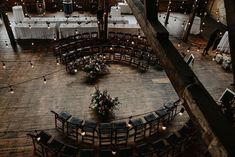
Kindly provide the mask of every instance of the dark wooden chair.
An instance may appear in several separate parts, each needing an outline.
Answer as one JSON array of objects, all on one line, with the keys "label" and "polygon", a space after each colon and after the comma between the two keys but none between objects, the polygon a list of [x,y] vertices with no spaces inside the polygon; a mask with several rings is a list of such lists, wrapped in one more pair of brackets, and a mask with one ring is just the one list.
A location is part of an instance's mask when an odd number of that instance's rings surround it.
[{"label": "dark wooden chair", "polygon": [[156,111],[154,112],[159,116],[160,120],[163,125],[167,124],[169,122],[169,118],[170,112],[168,112],[168,111],[165,107],[161,107]]},{"label": "dark wooden chair", "polygon": [[76,157],[78,153],[78,148],[74,147],[75,146],[65,145],[62,151],[60,152],[59,152],[58,156],[61,157]]},{"label": "dark wooden chair", "polygon": [[112,157],[115,155],[112,154],[112,150],[110,149],[100,149],[99,153],[99,157]]},{"label": "dark wooden chair", "polygon": [[56,139],[53,139],[47,146],[45,150],[46,154],[47,157],[50,156],[57,157],[62,150],[64,146],[64,145],[65,144],[60,141]]},{"label": "dark wooden chair", "polygon": [[112,143],[112,133],[113,135],[112,123],[100,123],[98,127],[98,131],[99,143],[100,147],[102,145],[111,145]]},{"label": "dark wooden chair", "polygon": [[160,120],[159,116],[154,114],[155,113],[151,113],[147,114],[145,117],[144,115],[144,119],[145,119],[147,123],[145,124],[147,125],[146,128],[148,125],[149,132],[149,136],[153,135],[154,134],[158,133],[159,129],[159,126]]},{"label": "dark wooden chair", "polygon": [[81,132],[82,136],[82,142],[83,142],[87,143],[92,142],[93,145],[95,141],[95,135],[96,131],[97,123],[89,121],[85,121],[85,122],[82,127],[82,134]]},{"label": "dark wooden chair", "polygon": [[165,140],[156,140],[158,141],[154,141],[152,144],[153,149],[154,147],[154,151],[157,155],[157,157],[161,157],[166,156],[168,157],[171,153],[172,148],[171,147],[170,145],[166,144],[167,143],[163,141]]},{"label": "dark wooden chair", "polygon": [[130,119],[129,123],[132,125],[132,128],[130,128],[134,130],[134,139],[135,143],[137,141],[143,140],[145,138],[146,126],[146,125],[141,118],[136,118],[138,119]]},{"label": "dark wooden chair", "polygon": [[95,157],[95,155],[96,153],[94,149],[80,149],[80,157]]},{"label": "dark wooden chair", "polygon": [[79,128],[81,128],[83,120],[82,120],[78,117],[72,117],[71,119],[67,121],[67,135],[74,137],[78,140],[78,134]]},{"label": "dark wooden chair", "polygon": [[137,152],[140,157],[152,157],[153,155],[153,149],[152,151],[151,146],[146,143],[142,143],[144,144],[140,144],[136,146],[136,148]]},{"label": "dark wooden chair", "polygon": [[34,134],[28,134],[26,135],[32,138],[32,140],[35,154],[39,155],[40,156],[44,156],[42,157],[46,156],[45,150],[46,146],[47,148],[48,142],[51,138],[52,136],[43,131],[42,131],[39,133],[38,134],[36,130],[36,135]]},{"label": "dark wooden chair", "polygon": [[129,147],[123,147],[125,148],[120,148],[117,152],[116,156],[119,157],[131,157],[133,154],[133,152],[131,148]]},{"label": "dark wooden chair", "polygon": [[174,133],[173,133],[169,135],[168,136],[166,139],[169,144],[171,144],[171,145],[173,149],[173,153],[172,151],[173,156],[174,156],[179,153],[180,153],[183,148],[184,140],[184,139],[178,136]]},{"label": "dark wooden chair", "polygon": [[[57,128],[57,129],[62,131],[64,134],[65,128],[64,130],[66,122],[71,116],[72,115],[67,112],[61,111],[63,112],[57,113],[55,111],[51,111],[55,116],[55,128]],[[59,125],[58,127],[57,121],[61,123],[61,128]]]},{"label": "dark wooden chair", "polygon": [[173,119],[175,116],[177,112],[177,104],[175,104],[175,103],[170,101],[170,102],[165,103],[164,106],[167,110],[169,113],[169,121]]},{"label": "dark wooden chair", "polygon": [[128,129],[126,122],[116,122],[114,123],[113,124],[113,144],[118,145],[122,145],[122,144],[126,145],[128,141],[129,130]]}]

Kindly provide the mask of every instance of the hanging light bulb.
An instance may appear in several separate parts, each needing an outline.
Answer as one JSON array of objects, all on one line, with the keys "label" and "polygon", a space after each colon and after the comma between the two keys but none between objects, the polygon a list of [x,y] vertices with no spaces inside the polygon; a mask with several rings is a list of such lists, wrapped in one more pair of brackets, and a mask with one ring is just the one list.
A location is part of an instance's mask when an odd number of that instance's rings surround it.
[{"label": "hanging light bulb", "polygon": [[75,68],[74,71],[76,73],[79,71]]},{"label": "hanging light bulb", "polygon": [[8,87],[10,88],[10,93],[13,94],[14,92],[13,88],[11,87],[13,86]]},{"label": "hanging light bulb", "polygon": [[185,23],[182,23],[181,25],[182,29],[185,25]]},{"label": "hanging light bulb", "polygon": [[45,84],[47,83],[45,76],[43,76],[44,85]]},{"label": "hanging light bulb", "polygon": [[185,110],[183,107],[182,107],[179,113],[180,116],[182,116]]},{"label": "hanging light bulb", "polygon": [[180,41],[177,45],[179,48],[181,46],[181,42]]},{"label": "hanging light bulb", "polygon": [[59,60],[58,58],[56,61],[57,66],[58,65],[60,65]]},{"label": "hanging light bulb", "polygon": [[203,22],[202,25],[205,25],[205,22]]},{"label": "hanging light bulb", "polygon": [[31,25],[29,23],[29,29],[31,29]]},{"label": "hanging light bulb", "polygon": [[203,32],[203,29],[199,30],[202,32]]},{"label": "hanging light bulb", "polygon": [[217,23],[221,22],[220,21],[219,17],[217,20]]},{"label": "hanging light bulb", "polygon": [[116,155],[117,152],[115,148],[112,150],[112,154],[115,155]]},{"label": "hanging light bulb", "polygon": [[34,68],[34,66],[32,62],[30,61],[29,61],[31,68]]},{"label": "hanging light bulb", "polygon": [[132,123],[131,120],[132,116],[130,116],[129,119],[127,126],[130,128],[132,127]]},{"label": "hanging light bulb", "polygon": [[48,23],[48,29],[50,29],[50,25]]},{"label": "hanging light bulb", "polygon": [[54,40],[57,40],[56,37],[57,36],[54,36]]},{"label": "hanging light bulb", "polygon": [[135,44],[134,41],[130,42],[134,45]]},{"label": "hanging light bulb", "polygon": [[37,141],[40,141],[40,137],[37,137]]},{"label": "hanging light bulb", "polygon": [[6,66],[4,62],[2,62],[3,67],[2,65],[3,69],[7,68],[6,67]]},{"label": "hanging light bulb", "polygon": [[86,132],[82,129],[81,131],[81,135],[84,136],[85,136]]},{"label": "hanging light bulb", "polygon": [[31,44],[33,47],[34,43],[34,42],[32,42]]},{"label": "hanging light bulb", "polygon": [[5,43],[5,44],[8,49],[9,46],[7,42],[6,40]]},{"label": "hanging light bulb", "polygon": [[198,53],[200,51],[200,47],[198,47],[197,50]]},{"label": "hanging light bulb", "polygon": [[187,52],[190,52],[190,46],[187,50]]},{"label": "hanging light bulb", "polygon": [[162,130],[166,130],[168,128],[166,126],[162,125]]}]

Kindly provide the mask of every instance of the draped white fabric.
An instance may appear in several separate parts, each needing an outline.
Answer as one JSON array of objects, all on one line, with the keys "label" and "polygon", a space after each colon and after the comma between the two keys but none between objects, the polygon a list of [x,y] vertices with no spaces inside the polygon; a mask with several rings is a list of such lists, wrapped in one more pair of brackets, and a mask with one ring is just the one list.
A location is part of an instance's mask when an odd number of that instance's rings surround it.
[{"label": "draped white fabric", "polygon": [[19,39],[54,39],[54,38],[56,35],[56,24],[54,23],[50,23],[49,26],[49,28],[47,24],[34,24],[18,23],[17,25],[16,23],[15,30],[16,38]]},{"label": "draped white fabric", "polygon": [[130,8],[127,3],[120,3],[122,2],[118,3],[118,7],[120,7],[120,10],[122,14],[132,14],[132,12]]},{"label": "draped white fabric", "polygon": [[121,11],[120,7],[116,6],[112,6],[111,8],[110,15],[113,17],[121,17]]},{"label": "draped white fabric", "polygon": [[218,43],[217,50],[218,50],[222,52],[226,52],[230,53],[230,48],[228,35],[228,31],[226,31],[221,39],[219,45]]},{"label": "draped white fabric", "polygon": [[190,34],[194,34],[195,35],[200,34],[200,28],[201,22],[201,18],[197,16],[195,16],[192,26],[190,32]]},{"label": "draped white fabric", "polygon": [[22,6],[13,6],[12,8],[14,20],[16,23],[22,21],[23,21],[24,17],[24,14]]},{"label": "draped white fabric", "polygon": [[[48,22],[53,23],[57,23],[58,25],[62,23],[86,23],[88,22],[93,23],[97,23],[97,18],[95,17],[71,17],[67,18],[63,17],[32,17],[30,18],[25,18],[21,21],[24,23],[44,23]],[[108,19],[109,21],[107,22],[112,23],[114,22],[119,23],[128,23],[128,20],[124,17],[112,17]]]},{"label": "draped white fabric", "polygon": [[[98,32],[98,27],[96,23],[92,23],[79,25],[74,23],[64,24],[65,23],[61,24],[59,30],[60,38],[64,38],[73,35],[80,34],[88,32],[89,33],[94,32]],[[109,24],[108,27],[108,32],[116,32],[129,33],[139,35],[137,34],[141,33],[142,36],[143,35],[142,32],[140,32],[140,26],[137,24]]]},{"label": "draped white fabric", "polygon": [[65,24],[67,23],[62,23],[59,28],[59,32],[60,38],[64,38],[69,36],[76,35],[76,33],[79,34],[85,33],[98,32],[98,27],[96,23],[91,23],[87,24],[83,23],[84,24],[79,25],[75,23],[71,23]]}]

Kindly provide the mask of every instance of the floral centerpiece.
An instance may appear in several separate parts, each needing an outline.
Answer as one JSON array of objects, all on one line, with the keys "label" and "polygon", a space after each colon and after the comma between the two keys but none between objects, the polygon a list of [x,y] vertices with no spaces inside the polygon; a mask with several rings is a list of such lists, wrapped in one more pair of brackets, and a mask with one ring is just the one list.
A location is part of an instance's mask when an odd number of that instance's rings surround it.
[{"label": "floral centerpiece", "polygon": [[89,74],[87,75],[91,78],[95,78],[97,75],[101,74],[106,73],[107,69],[107,65],[105,63],[105,61],[104,61],[102,56],[96,55],[94,56],[90,58],[89,57],[89,62],[84,66],[83,71],[87,73]]},{"label": "floral centerpiece", "polygon": [[98,115],[102,117],[106,117],[111,113],[113,113],[113,110],[116,109],[117,109],[117,105],[120,104],[118,97],[112,98],[109,94],[107,90],[102,91],[101,92],[97,86],[95,89],[95,91],[92,95],[90,107],[91,109],[95,109],[94,110]]}]

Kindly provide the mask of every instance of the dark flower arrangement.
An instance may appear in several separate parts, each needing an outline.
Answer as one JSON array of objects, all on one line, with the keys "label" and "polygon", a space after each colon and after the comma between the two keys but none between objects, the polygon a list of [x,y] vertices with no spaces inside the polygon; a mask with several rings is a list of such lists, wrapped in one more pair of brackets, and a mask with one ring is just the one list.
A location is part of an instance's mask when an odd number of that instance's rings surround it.
[{"label": "dark flower arrangement", "polygon": [[91,78],[94,78],[98,76],[100,74],[106,73],[107,71],[107,64],[106,66],[104,59],[103,61],[103,56],[97,55],[94,56],[90,58],[89,57],[89,62],[84,66],[83,71],[87,73],[89,74],[87,75]]},{"label": "dark flower arrangement", "polygon": [[90,107],[92,109],[99,115],[103,117],[107,117],[110,113],[113,113],[113,110],[116,109],[117,109],[118,104],[120,104],[118,97],[112,98],[109,94],[107,90],[101,91],[100,91],[98,87],[95,87],[95,91],[92,95]]}]

